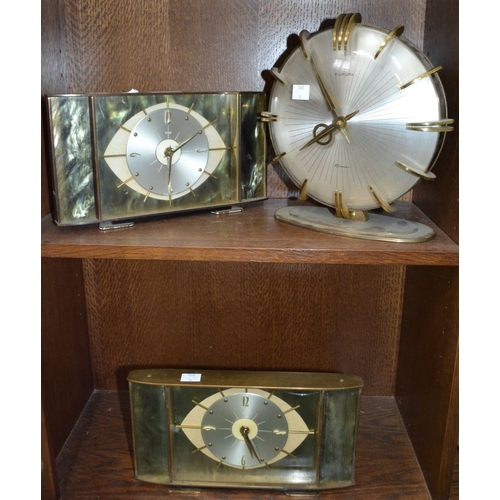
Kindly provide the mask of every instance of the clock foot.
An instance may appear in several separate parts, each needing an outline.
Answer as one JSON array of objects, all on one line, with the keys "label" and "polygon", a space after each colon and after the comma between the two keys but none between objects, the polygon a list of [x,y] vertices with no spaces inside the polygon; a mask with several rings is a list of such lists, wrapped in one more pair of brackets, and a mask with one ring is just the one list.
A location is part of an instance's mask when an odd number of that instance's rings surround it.
[{"label": "clock foot", "polygon": [[134,226],[134,222],[120,222],[104,221],[99,224],[99,229],[103,231],[126,228]]},{"label": "clock foot", "polygon": [[423,224],[394,217],[370,213],[370,217],[366,222],[339,218],[334,216],[330,210],[326,207],[306,206],[283,207],[275,212],[275,219],[312,230],[343,236],[372,240],[415,243],[427,241],[433,238],[435,234],[433,229]]}]

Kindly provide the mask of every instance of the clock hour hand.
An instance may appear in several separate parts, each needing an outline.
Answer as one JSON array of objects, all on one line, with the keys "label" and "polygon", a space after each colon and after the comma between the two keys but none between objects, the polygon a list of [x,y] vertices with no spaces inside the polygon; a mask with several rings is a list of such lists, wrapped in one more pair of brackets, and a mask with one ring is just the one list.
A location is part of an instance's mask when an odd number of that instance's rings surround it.
[{"label": "clock hour hand", "polygon": [[174,152],[171,147],[172,146],[168,146],[165,151],[165,157],[167,162],[168,182],[168,192],[170,193],[172,192],[171,175],[172,159]]},{"label": "clock hour hand", "polygon": [[250,452],[251,457],[256,459],[259,460],[257,452],[253,443],[249,436],[250,429],[246,426],[242,426],[240,429],[240,433],[241,433]]}]

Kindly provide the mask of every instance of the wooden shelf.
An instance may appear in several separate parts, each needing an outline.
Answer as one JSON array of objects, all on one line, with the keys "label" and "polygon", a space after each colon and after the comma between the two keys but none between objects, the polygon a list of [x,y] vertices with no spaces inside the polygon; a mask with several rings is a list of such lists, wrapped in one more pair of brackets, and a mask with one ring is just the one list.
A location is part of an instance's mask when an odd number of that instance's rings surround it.
[{"label": "wooden shelf", "polygon": [[56,227],[49,215],[42,219],[42,257],[116,259],[241,262],[315,263],[320,264],[388,264],[457,266],[458,262],[458,246],[418,208],[410,202],[397,202],[397,216],[409,220],[421,222],[432,227],[436,233],[436,237],[425,243],[397,243],[370,241],[331,235],[292,226],[274,219],[274,214],[277,209],[287,205],[300,203],[295,201],[275,199],[244,206],[242,213],[217,216],[207,212],[172,216],[154,220],[144,220],[136,223],[134,227],[109,231],[99,231],[97,225],[65,227]]},{"label": "wooden shelf", "polygon": [[[179,494],[169,492],[168,486],[150,484],[137,481],[134,477],[131,428],[128,395],[127,391],[94,391],[81,416],[58,457],[57,466],[60,479],[61,500],[88,499],[96,498],[122,500],[140,498],[144,500],[174,496],[179,498]],[[320,492],[317,498],[326,499],[372,500],[394,498],[417,499],[422,500],[431,498],[394,399],[390,397],[362,397],[357,446],[355,477],[356,485],[345,489]],[[234,490],[207,489],[197,493],[183,493],[182,498],[230,500],[234,498]],[[238,499],[261,499],[265,495],[272,495],[273,500],[291,498],[284,492],[275,492],[256,490],[238,491]]]}]

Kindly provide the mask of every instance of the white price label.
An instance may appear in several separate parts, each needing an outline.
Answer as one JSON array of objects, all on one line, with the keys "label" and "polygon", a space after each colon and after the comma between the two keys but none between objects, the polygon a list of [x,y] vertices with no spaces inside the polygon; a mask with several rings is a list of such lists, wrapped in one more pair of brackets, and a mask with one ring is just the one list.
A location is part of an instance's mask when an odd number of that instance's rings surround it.
[{"label": "white price label", "polygon": [[310,86],[308,85],[293,85],[292,88],[292,100],[309,100],[309,96]]},{"label": "white price label", "polygon": [[180,381],[183,382],[200,382],[201,380],[202,374],[196,373],[183,373],[181,376]]}]

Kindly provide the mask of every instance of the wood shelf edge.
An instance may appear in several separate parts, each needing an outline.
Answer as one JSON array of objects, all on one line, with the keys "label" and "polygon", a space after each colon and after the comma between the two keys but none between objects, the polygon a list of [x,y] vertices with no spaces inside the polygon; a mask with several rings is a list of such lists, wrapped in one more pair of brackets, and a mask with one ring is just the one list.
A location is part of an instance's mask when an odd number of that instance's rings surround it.
[{"label": "wood shelf edge", "polygon": [[88,226],[56,227],[49,215],[42,219],[42,257],[61,258],[76,258],[197,261],[330,264],[437,265],[458,266],[458,246],[415,206],[408,202],[398,202],[398,211],[404,217],[428,224],[436,231],[436,238],[424,243],[389,243],[336,236],[296,227],[274,219],[274,213],[278,208],[295,203],[288,200],[268,200],[244,207],[243,213],[219,216],[208,213],[187,214],[139,222],[132,228],[101,232],[96,225]]}]

